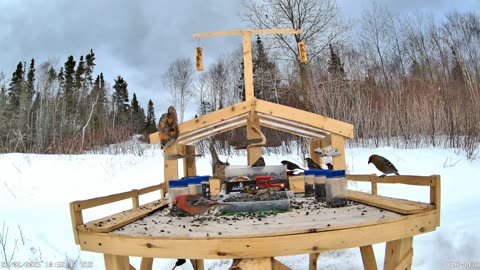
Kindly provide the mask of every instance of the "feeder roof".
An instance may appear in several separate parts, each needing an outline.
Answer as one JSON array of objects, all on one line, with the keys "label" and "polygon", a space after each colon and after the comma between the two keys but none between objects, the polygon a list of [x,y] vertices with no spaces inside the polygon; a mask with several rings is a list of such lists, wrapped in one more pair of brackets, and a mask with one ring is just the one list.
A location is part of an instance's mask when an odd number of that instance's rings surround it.
[{"label": "feeder roof", "polygon": [[191,144],[200,140],[231,130],[247,125],[251,113],[258,117],[260,126],[266,127],[305,137],[313,139],[321,139],[331,134],[336,134],[348,138],[353,138],[353,125],[337,120],[291,107],[254,98],[207,114],[188,121],[184,122],[179,125],[179,130],[180,134],[177,142],[181,144]]}]

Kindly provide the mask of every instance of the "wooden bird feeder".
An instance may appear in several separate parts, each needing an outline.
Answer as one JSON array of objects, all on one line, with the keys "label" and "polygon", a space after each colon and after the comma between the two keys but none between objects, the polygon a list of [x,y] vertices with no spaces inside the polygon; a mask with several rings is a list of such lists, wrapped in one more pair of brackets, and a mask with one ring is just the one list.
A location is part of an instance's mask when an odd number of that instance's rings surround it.
[{"label": "wooden bird feeder", "polygon": [[[365,269],[377,269],[372,244],[386,242],[384,269],[410,269],[413,256],[413,236],[433,231],[440,225],[440,177],[436,175],[428,176],[392,176],[381,178],[371,175],[347,175],[347,180],[371,182],[371,193],[349,191],[348,199],[362,204],[372,215],[352,215],[352,211],[337,209],[341,218],[326,214],[314,216],[301,215],[296,217],[277,215],[272,222],[258,226],[240,223],[233,228],[227,224],[214,223],[188,230],[182,228],[192,220],[178,218],[169,230],[160,229],[157,220],[152,224],[149,215],[169,204],[164,197],[170,179],[178,179],[178,159],[183,159],[184,176],[196,176],[195,151],[193,143],[230,130],[245,127],[247,131],[247,139],[259,141],[247,148],[249,166],[261,156],[261,147],[265,145],[266,138],[261,131],[262,126],[301,136],[310,139],[310,155],[318,164],[322,160],[314,153],[314,149],[332,147],[339,150],[340,155],[333,157],[333,169],[345,169],[345,140],[353,137],[353,125],[323,116],[255,98],[254,93],[251,36],[262,34],[298,34],[303,30],[283,29],[268,29],[264,30],[239,30],[194,34],[193,38],[202,38],[229,35],[243,36],[245,92],[245,101],[179,124],[179,136],[174,144],[164,149],[164,182],[158,185],[92,199],[71,202],[70,206],[73,230],[76,242],[82,250],[104,254],[106,269],[130,269],[129,256],[142,257],[140,269],[151,270],[154,258],[181,258],[190,259],[195,269],[204,269],[203,259],[222,259],[233,258],[235,269],[291,269],[273,257],[300,254],[310,254],[309,269],[316,269],[317,260],[321,252],[355,247],[359,247]],[[430,202],[424,203],[377,195],[377,183],[393,184],[398,183],[417,186],[427,186],[430,190]],[[125,199],[132,199],[132,209],[84,223],[82,211]],[[158,200],[142,205],[138,204],[140,196],[153,192],[158,193]],[[141,231],[131,231],[132,224],[142,218],[142,222],[148,225]],[[150,141],[153,145],[159,142],[159,132],[150,135]],[[303,185],[293,183],[291,189],[299,191]],[[300,57],[306,57],[299,44]],[[200,54],[197,49],[197,61]]]}]

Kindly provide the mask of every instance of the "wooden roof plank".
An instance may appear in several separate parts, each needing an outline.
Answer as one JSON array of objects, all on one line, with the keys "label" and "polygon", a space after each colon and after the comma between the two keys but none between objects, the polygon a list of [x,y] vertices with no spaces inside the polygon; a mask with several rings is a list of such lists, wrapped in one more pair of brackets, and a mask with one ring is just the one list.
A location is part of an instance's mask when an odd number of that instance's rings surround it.
[{"label": "wooden roof plank", "polygon": [[221,122],[234,117],[242,114],[247,113],[251,110],[252,101],[245,101],[240,103],[218,110],[185,122],[179,124],[179,129],[180,135],[185,134],[206,127],[217,124]]},{"label": "wooden roof plank", "polygon": [[257,112],[275,116],[280,118],[287,119],[303,124],[308,125],[349,138],[353,138],[353,125],[337,120],[316,114],[309,112],[304,111],[287,106],[256,99],[255,109]]}]

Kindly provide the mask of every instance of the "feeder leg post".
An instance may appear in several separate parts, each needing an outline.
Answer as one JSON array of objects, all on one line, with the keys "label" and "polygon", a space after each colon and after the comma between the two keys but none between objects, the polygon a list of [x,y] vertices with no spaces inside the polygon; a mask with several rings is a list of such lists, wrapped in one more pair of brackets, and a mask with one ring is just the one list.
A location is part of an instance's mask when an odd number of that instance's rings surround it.
[{"label": "feeder leg post", "polygon": [[190,260],[192,265],[192,266],[194,270],[202,270],[206,269],[204,267],[204,260],[202,259],[192,259]]},{"label": "feeder leg post", "polygon": [[362,259],[364,267],[365,270],[378,270],[375,258],[375,255],[371,244],[367,246],[361,246],[360,249],[362,257]]},{"label": "feeder leg post", "polygon": [[337,170],[345,170],[346,168],[345,153],[345,138],[339,135],[333,134],[331,134],[331,145],[333,149],[339,149],[340,155],[332,157],[334,169]]},{"label": "feeder leg post", "polygon": [[195,176],[196,174],[195,156],[190,157],[188,157],[189,154],[194,155],[195,153],[195,146],[193,145],[186,145],[182,146],[185,147],[185,155],[188,156],[183,159],[184,172],[184,176]]},{"label": "feeder leg post", "polygon": [[105,265],[105,269],[108,270],[130,270],[129,256],[123,256],[108,254],[104,254]]},{"label": "feeder leg post", "polygon": [[142,258],[140,268],[140,270],[152,270],[153,262],[153,258]]},{"label": "feeder leg post", "polygon": [[317,263],[320,253],[310,253],[309,256],[309,270],[316,270],[317,268]]},{"label": "feeder leg post", "polygon": [[413,256],[413,237],[409,237],[401,239],[387,242],[386,244],[385,253],[384,270],[403,269],[411,269],[411,265]]},{"label": "feeder leg post", "polygon": [[175,153],[176,149],[176,144],[173,145],[164,149],[165,159],[164,157],[164,180],[167,185],[166,184],[163,191],[164,196],[166,195],[165,194],[168,190],[168,181],[178,179],[178,160],[176,159],[170,159],[166,158],[169,154]]}]

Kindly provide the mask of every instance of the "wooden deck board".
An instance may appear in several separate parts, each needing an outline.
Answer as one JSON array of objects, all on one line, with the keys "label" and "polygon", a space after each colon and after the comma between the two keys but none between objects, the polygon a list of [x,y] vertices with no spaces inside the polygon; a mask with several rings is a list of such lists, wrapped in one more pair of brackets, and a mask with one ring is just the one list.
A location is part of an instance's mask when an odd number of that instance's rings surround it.
[{"label": "wooden deck board", "polygon": [[426,203],[410,201],[411,200],[400,199],[377,195],[367,194],[367,193],[349,190],[348,193],[348,198],[351,200],[392,211],[402,214],[414,214],[423,212],[435,209],[435,205],[433,205]]}]

